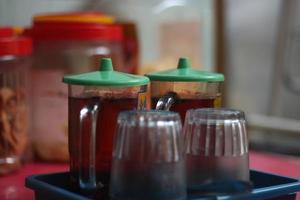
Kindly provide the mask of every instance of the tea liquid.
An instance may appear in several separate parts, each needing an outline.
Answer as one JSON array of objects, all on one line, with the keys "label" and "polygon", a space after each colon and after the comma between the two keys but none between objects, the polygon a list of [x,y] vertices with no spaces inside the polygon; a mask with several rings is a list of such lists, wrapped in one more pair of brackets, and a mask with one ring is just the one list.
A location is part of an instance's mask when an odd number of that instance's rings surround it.
[{"label": "tea liquid", "polygon": [[[87,98],[69,97],[69,142],[70,162],[71,182],[74,188],[79,187],[78,178],[79,169],[80,143],[80,111],[84,108],[89,106],[98,105],[98,113],[96,125],[96,181],[105,184],[107,184],[109,180],[112,156],[113,140],[116,127],[117,117],[119,112],[136,108],[138,102],[137,98],[118,99],[110,98],[103,98],[97,97]],[[92,122],[90,115],[83,121],[85,121],[82,125],[82,147],[81,158],[83,171],[85,171],[88,175],[89,165],[89,159],[90,151],[89,153],[90,133]]]},{"label": "tea liquid", "polygon": [[[210,107],[214,107],[214,99],[176,99],[174,105],[171,106],[170,111],[178,112],[180,115],[182,122],[184,122],[186,111],[190,109],[203,108]],[[157,103],[159,99],[160,98],[152,98],[152,108],[155,109]]]}]

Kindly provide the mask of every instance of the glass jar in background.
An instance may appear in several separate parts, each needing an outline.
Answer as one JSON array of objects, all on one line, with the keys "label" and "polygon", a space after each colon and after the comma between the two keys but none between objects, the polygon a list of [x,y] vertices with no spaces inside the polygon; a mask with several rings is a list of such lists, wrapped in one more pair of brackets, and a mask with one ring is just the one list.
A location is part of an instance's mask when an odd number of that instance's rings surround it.
[{"label": "glass jar in background", "polygon": [[28,93],[29,85],[30,56],[32,52],[32,43],[29,37],[19,37],[14,33],[14,29],[9,27],[3,28],[0,27],[0,175],[6,174],[15,170],[20,167],[27,149],[28,143],[29,117],[29,97]]},{"label": "glass jar in background", "polygon": [[144,74],[149,72],[167,69],[168,67],[176,65],[176,59],[183,55],[189,57],[193,65],[206,70],[211,71],[215,70],[215,31],[215,1],[209,0],[153,0],[149,1],[143,0],[96,0],[94,4],[93,8],[114,16],[119,20],[123,22],[128,22],[135,23],[137,29],[140,47],[140,58],[139,73]]},{"label": "glass jar in background", "polygon": [[59,13],[47,15],[41,15],[33,17],[33,26],[24,32],[33,38],[34,46],[34,60],[32,73],[33,89],[33,127],[33,140],[34,148],[38,158],[49,161],[68,161],[67,140],[67,86],[60,82],[65,73],[78,73],[95,70],[100,57],[112,57],[115,63],[118,71],[127,71],[123,66],[122,39],[123,35],[121,26],[114,23],[113,17],[94,12],[76,12],[74,13]]}]

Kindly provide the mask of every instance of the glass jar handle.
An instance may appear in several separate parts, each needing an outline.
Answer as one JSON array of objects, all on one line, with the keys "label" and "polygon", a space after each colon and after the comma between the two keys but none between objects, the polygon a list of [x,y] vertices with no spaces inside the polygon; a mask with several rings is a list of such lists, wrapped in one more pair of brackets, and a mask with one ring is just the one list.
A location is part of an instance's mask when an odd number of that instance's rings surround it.
[{"label": "glass jar handle", "polygon": [[177,98],[177,94],[174,92],[168,92],[159,99],[156,105],[156,110],[162,110],[169,111],[170,107],[174,104]]},{"label": "glass jar handle", "polygon": [[[97,188],[96,173],[96,129],[98,113],[99,107],[97,103],[93,105],[86,106],[80,110],[79,139],[79,179],[80,189],[88,190],[92,190]],[[87,130],[88,134],[84,134],[83,128],[85,123],[87,123],[86,126],[90,126],[90,130]],[[88,145],[84,147],[83,141],[85,140],[89,141]],[[88,116],[90,114],[92,120],[89,120]],[[87,151],[88,156],[83,153]],[[85,167],[87,163],[89,165],[86,167]],[[91,121],[91,124],[88,123]]]}]

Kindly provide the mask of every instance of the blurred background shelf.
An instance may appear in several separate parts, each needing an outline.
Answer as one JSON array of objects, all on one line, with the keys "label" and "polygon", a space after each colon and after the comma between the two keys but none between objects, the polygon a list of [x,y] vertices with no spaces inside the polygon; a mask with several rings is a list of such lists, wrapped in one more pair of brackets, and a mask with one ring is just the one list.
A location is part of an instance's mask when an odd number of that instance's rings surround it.
[{"label": "blurred background shelf", "polygon": [[[237,108],[245,111],[247,117],[251,149],[257,150],[251,153],[251,168],[293,177],[300,178],[300,158],[296,157],[300,155],[300,84],[300,69],[299,65],[300,45],[300,0],[250,0],[246,1],[232,0],[189,0],[199,8],[201,19],[195,30],[201,33],[199,41],[196,45],[201,46],[201,55],[196,59],[201,60],[201,69],[225,73],[224,96],[224,106]],[[107,4],[108,0],[0,0],[0,25],[29,26],[32,22],[32,16],[41,13],[68,11],[96,10],[118,15],[125,20],[125,15],[130,19],[136,12],[119,13],[118,9],[110,10],[102,7],[102,2]],[[15,173],[0,178],[0,199],[33,199],[33,193],[29,190],[24,188],[24,178],[32,174],[56,172],[68,170],[67,164],[29,163]],[[185,0],[151,0],[149,4],[155,4],[171,7],[175,5],[176,9],[185,6]],[[153,52],[157,50],[144,48],[143,57],[153,56],[147,52]],[[144,29],[146,32],[151,36],[152,32]],[[146,41],[146,44],[152,45],[152,41]],[[139,0],[126,0],[132,3]],[[141,18],[140,24],[144,27]],[[188,10],[186,16],[190,16]],[[287,154],[280,155],[274,153]]]},{"label": "blurred background shelf", "polygon": [[[299,39],[300,31],[300,2],[296,0],[267,0],[263,1],[257,0],[246,1],[232,0],[209,1],[201,0],[195,4],[199,9],[201,20],[201,31],[202,51],[201,58],[203,62],[203,69],[215,71],[224,72],[226,78],[224,102],[226,106],[242,109],[249,115],[250,140],[253,148],[288,154],[299,155],[300,147],[297,143],[300,139],[299,135],[300,131],[299,126],[292,125],[300,121],[300,106],[299,80],[300,75],[299,60],[300,45]],[[101,0],[0,0],[0,25],[28,26],[31,22],[31,16],[38,13],[78,10],[94,10],[111,12],[107,14],[118,14],[123,19],[132,19],[131,15],[126,10],[121,12],[118,7],[103,7],[108,1]],[[146,6],[157,5],[176,8],[184,7],[186,1],[172,0],[159,1],[153,0]],[[144,44],[142,47],[141,57],[150,56],[145,54]],[[136,23],[140,23],[143,31],[142,19]],[[267,123],[261,122],[262,119]]]}]

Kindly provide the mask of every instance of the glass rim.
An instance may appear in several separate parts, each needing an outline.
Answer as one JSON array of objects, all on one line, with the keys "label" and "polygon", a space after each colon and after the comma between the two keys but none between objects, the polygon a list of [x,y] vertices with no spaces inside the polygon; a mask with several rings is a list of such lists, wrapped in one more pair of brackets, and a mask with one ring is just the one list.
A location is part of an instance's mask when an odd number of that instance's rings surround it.
[{"label": "glass rim", "polygon": [[145,120],[162,121],[180,121],[180,117],[178,113],[170,111],[156,110],[126,110],[128,111],[123,111],[119,113],[118,118],[118,123],[125,121],[136,122],[144,122]]},{"label": "glass rim", "polygon": [[196,109],[191,109],[187,111],[186,116],[186,120],[191,121],[189,120],[194,120],[203,122],[218,123],[224,121],[228,122],[230,121],[234,122],[235,121],[245,120],[245,115],[243,111],[238,109],[226,108],[200,108]]}]

